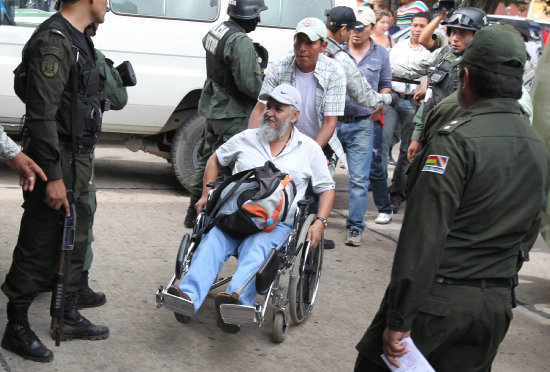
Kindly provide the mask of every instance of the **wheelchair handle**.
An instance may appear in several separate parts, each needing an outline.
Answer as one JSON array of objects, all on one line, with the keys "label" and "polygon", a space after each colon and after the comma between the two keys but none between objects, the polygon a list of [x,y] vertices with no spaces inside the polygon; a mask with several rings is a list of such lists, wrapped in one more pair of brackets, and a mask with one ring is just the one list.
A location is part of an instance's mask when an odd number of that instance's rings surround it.
[{"label": "wheelchair handle", "polygon": [[314,199],[313,197],[309,197],[309,198],[298,201],[298,205],[299,207],[303,207],[311,205],[313,203]]}]

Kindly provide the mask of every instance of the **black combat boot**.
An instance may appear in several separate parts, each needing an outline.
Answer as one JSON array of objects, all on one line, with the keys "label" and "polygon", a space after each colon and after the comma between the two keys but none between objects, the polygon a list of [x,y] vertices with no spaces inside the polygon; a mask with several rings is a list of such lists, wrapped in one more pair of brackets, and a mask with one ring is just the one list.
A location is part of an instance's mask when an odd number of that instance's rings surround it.
[{"label": "black combat boot", "polygon": [[[95,325],[80,314],[75,305],[76,293],[72,293],[67,296],[65,308],[63,323],[60,328],[61,334],[60,340],[63,341],[75,339],[98,340],[107,339],[109,336],[109,329],[105,326],[99,325]],[[55,331],[51,335],[55,341],[57,335]]]},{"label": "black combat boot", "polygon": [[98,307],[106,303],[106,295],[102,292],[95,292],[89,287],[88,280],[89,275],[88,271],[83,271],[81,277],[78,290],[76,296],[76,308],[78,309]]},{"label": "black combat boot", "polygon": [[8,302],[8,321],[1,345],[5,349],[13,352],[25,359],[41,362],[49,362],[53,360],[54,356],[52,352],[47,348],[44,345],[30,328],[27,317],[27,309],[18,312],[16,306]]},{"label": "black combat boot", "polygon": [[187,228],[193,228],[195,225],[195,221],[197,217],[197,213],[195,208],[195,204],[197,203],[199,199],[191,195],[190,202],[184,222],[184,226]]}]

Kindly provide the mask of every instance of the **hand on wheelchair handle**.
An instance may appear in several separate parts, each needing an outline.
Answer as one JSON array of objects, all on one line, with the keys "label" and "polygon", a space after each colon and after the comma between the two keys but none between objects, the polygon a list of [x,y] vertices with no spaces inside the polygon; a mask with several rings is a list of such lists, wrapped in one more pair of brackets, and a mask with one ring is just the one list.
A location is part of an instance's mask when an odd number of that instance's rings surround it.
[{"label": "hand on wheelchair handle", "polygon": [[209,195],[203,195],[195,205],[195,208],[197,212],[197,214],[200,214],[201,212],[205,207],[207,202],[208,196]]}]

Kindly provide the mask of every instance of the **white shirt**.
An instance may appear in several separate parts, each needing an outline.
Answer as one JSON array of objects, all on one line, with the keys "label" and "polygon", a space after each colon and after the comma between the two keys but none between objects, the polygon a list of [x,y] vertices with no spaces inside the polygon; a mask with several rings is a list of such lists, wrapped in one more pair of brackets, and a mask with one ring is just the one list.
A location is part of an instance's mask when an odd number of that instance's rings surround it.
[{"label": "white shirt", "polygon": [[[405,66],[422,59],[431,54],[426,48],[419,44],[416,48],[411,44],[410,39],[402,40],[395,44],[390,53],[390,64],[393,65],[397,64]],[[413,94],[418,85],[399,82],[392,82],[392,88],[395,92],[405,94]]]},{"label": "white shirt", "polygon": [[319,145],[313,140],[295,128],[291,132],[291,139],[281,154],[276,157],[272,157],[269,143],[261,139],[259,135],[259,129],[248,129],[234,136],[215,151],[219,162],[222,166],[233,165],[233,173],[239,172],[264,165],[270,159],[279,170],[288,174],[295,183],[297,192],[286,219],[284,223],[291,226],[297,206],[297,202],[304,199],[308,185],[310,181],[314,192],[318,194],[335,188],[335,184],[329,172],[326,159]]}]

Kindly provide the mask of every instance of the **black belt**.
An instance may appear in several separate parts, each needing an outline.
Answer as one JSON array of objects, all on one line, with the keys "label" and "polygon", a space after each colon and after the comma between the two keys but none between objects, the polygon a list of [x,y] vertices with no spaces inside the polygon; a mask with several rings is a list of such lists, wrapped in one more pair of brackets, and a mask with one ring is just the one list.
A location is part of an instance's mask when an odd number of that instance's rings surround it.
[{"label": "black belt", "polygon": [[95,146],[74,145],[69,143],[63,142],[59,142],[59,146],[60,150],[68,153],[72,153],[74,151],[78,155],[84,155],[93,153]]},{"label": "black belt", "polygon": [[367,116],[355,116],[357,117],[351,116],[341,116],[339,117],[339,121],[346,123],[351,123],[361,121],[369,118],[371,116],[369,115]]},{"label": "black belt", "polygon": [[400,98],[405,99],[410,99],[414,97],[414,94],[407,94],[395,92]]},{"label": "black belt", "polygon": [[484,288],[495,287],[504,287],[508,288],[512,287],[513,279],[494,278],[492,279],[455,279],[447,278],[437,275],[436,275],[433,282],[437,283],[451,285],[467,286],[474,287]]}]

